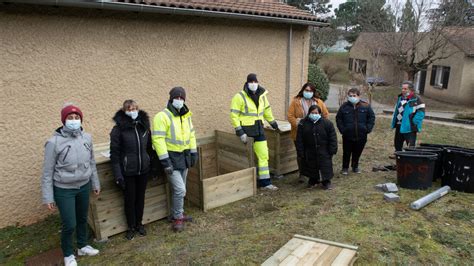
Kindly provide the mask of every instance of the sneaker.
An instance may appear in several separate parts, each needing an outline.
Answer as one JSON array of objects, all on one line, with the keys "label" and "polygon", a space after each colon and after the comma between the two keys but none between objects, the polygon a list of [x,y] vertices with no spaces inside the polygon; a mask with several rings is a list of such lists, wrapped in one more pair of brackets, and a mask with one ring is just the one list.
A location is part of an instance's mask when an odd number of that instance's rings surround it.
[{"label": "sneaker", "polygon": [[262,187],[262,189],[267,190],[274,191],[278,190],[278,187],[275,186],[271,184],[269,185],[268,185],[264,187]]},{"label": "sneaker", "polygon": [[94,248],[89,245],[87,245],[79,249],[78,250],[78,255],[81,256],[87,255],[90,256],[94,256],[98,254],[99,252],[100,251]]},{"label": "sneaker", "polygon": [[125,236],[127,240],[131,240],[134,239],[135,235],[135,231],[132,229],[128,229],[126,233],[126,236]]},{"label": "sneaker", "polygon": [[140,236],[146,236],[147,234],[146,230],[145,229],[144,225],[138,225],[140,226],[136,227],[136,231],[138,232]]},{"label": "sneaker", "polygon": [[183,231],[185,226],[184,224],[184,220],[182,219],[176,219],[175,221],[174,219],[173,225],[173,229],[175,232],[179,232]]},{"label": "sneaker", "polygon": [[74,255],[71,255],[67,257],[64,257],[64,262],[65,266],[77,266],[77,262]]},{"label": "sneaker", "polygon": [[341,173],[343,175],[348,175],[348,168],[342,168]]},{"label": "sneaker", "polygon": [[[184,222],[193,222],[193,218],[192,217],[185,214],[183,214],[183,218],[182,218]],[[176,221],[175,220],[172,215],[169,215],[167,218],[168,222],[172,223],[172,222]]]},{"label": "sneaker", "polygon": [[361,173],[361,169],[357,167],[356,167],[352,169],[354,173],[360,174]]},{"label": "sneaker", "polygon": [[322,187],[323,190],[332,190],[333,188],[334,187],[330,184],[323,184]]}]

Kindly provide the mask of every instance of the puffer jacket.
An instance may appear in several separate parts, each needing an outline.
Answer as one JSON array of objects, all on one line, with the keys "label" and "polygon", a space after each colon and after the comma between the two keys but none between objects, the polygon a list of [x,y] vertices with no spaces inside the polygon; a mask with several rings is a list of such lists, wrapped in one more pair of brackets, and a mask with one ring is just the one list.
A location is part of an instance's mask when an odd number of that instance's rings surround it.
[{"label": "puffer jacket", "polygon": [[114,177],[119,178],[125,176],[133,176],[146,174],[150,171],[151,159],[151,145],[150,124],[148,114],[140,109],[138,116],[135,120],[125,114],[124,110],[118,110],[113,119],[116,124],[113,128],[110,134],[110,156]]},{"label": "puffer jacket", "polygon": [[100,190],[100,187],[93,150],[92,138],[90,134],[83,132],[82,129],[75,134],[66,128],[60,127],[55,132],[53,136],[46,142],[45,147],[42,182],[42,200],[45,204],[54,202],[54,197],[53,186],[68,189],[77,189],[91,181],[93,190]]},{"label": "puffer jacket", "polygon": [[342,134],[344,138],[354,140],[354,141],[361,140],[366,140],[368,135],[372,130],[374,126],[375,122],[375,115],[371,107],[367,102],[361,100],[354,106],[351,102],[347,101],[340,107],[336,116],[336,121],[338,130]]}]

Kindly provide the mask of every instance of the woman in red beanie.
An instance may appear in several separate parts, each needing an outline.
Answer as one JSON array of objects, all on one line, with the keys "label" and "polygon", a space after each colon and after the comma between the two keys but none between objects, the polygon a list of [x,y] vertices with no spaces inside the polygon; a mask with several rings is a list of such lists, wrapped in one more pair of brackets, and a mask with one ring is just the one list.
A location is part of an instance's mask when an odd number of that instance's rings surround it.
[{"label": "woman in red beanie", "polygon": [[53,210],[58,207],[62,221],[61,240],[61,247],[63,252],[65,266],[77,265],[74,254],[73,245],[73,234],[76,230],[77,252],[79,256],[87,255],[91,256],[96,255],[100,252],[87,244],[87,223],[89,199],[91,188],[97,196],[100,192],[100,186],[93,151],[92,139],[90,134],[84,132],[81,126],[83,119],[83,115],[80,109],[72,104],[68,104],[61,110],[61,119],[63,126],[59,127],[45,145],[45,149],[42,182],[42,200],[49,210]]}]

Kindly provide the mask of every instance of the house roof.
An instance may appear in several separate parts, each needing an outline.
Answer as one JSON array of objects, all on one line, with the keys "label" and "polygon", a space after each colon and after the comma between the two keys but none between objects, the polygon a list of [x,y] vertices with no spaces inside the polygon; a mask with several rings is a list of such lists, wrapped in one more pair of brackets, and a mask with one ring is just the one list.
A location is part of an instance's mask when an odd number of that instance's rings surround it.
[{"label": "house roof", "polygon": [[467,55],[470,56],[474,56],[474,26],[470,27],[454,27],[446,28],[445,31],[445,35],[451,43],[455,45],[456,46]]},{"label": "house roof", "polygon": [[240,19],[278,23],[291,24],[296,24],[321,27],[328,26],[327,20],[316,16],[307,11],[299,9],[276,0],[236,0],[232,1],[228,0],[99,0],[95,1],[87,0],[80,0],[76,1],[66,0],[0,0],[0,2],[7,2],[59,6],[81,7],[117,10],[136,12],[143,12],[167,14],[180,15],[187,15],[207,17],[214,17],[234,19]]}]

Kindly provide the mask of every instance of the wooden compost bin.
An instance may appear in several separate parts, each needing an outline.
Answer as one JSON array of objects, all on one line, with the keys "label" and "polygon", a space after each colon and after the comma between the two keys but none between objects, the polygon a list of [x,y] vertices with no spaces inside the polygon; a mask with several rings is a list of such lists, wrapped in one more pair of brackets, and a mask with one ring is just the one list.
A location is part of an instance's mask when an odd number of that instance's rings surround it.
[{"label": "wooden compost bin", "polygon": [[245,146],[236,135],[216,130],[213,136],[198,138],[198,147],[199,161],[197,165],[189,170],[187,181],[187,186],[186,199],[192,203],[198,206],[205,211],[217,207],[246,198],[251,196],[256,195],[256,171],[251,140]]},{"label": "wooden compost bin", "polygon": [[293,141],[290,136],[291,126],[288,121],[277,121],[280,131],[276,131],[269,127],[265,127],[265,137],[266,135],[269,151],[269,164],[270,172],[275,175],[279,176],[298,170],[296,149]]},{"label": "wooden compost bin", "polygon": [[[124,205],[123,192],[115,183],[112,171],[110,160],[107,155],[109,152],[109,143],[95,145],[95,156],[98,174],[101,185],[101,194],[97,197],[91,192],[89,208],[88,222],[95,234],[97,240],[102,241],[106,240],[110,236],[123,232],[127,230],[127,225],[124,210]],[[155,180],[149,179],[145,195],[145,202],[143,220],[143,224],[145,224],[167,217],[169,212],[169,204],[168,200],[169,196],[168,188],[164,178],[161,177]]]},{"label": "wooden compost bin", "polygon": [[295,236],[263,263],[262,266],[285,265],[331,265],[338,266],[353,265],[353,264],[357,258],[358,248],[359,247],[330,241],[314,238],[298,235],[293,235]]}]

